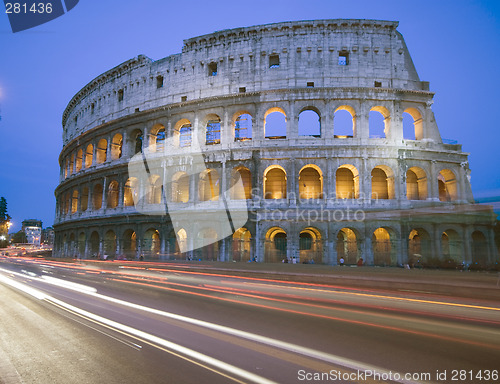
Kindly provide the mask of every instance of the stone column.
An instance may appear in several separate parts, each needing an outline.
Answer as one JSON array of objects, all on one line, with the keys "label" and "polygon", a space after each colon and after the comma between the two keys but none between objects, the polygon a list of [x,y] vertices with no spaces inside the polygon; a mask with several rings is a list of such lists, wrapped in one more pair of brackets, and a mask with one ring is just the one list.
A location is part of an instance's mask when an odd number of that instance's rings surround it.
[{"label": "stone column", "polygon": [[106,190],[107,190],[106,186],[107,182],[107,177],[104,177],[103,183],[103,187],[102,198],[101,210],[105,210],[107,207]]}]

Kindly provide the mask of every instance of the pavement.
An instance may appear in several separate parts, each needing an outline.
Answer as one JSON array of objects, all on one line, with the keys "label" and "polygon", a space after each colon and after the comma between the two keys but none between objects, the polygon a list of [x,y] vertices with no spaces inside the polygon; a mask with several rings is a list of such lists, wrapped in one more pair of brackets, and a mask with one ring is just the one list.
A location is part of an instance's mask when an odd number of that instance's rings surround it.
[{"label": "pavement", "polygon": [[121,268],[136,268],[152,271],[175,271],[189,273],[202,273],[229,276],[237,276],[261,279],[357,288],[421,293],[486,300],[500,301],[500,272],[483,271],[434,270],[426,269],[408,269],[392,267],[373,267],[339,266],[300,264],[286,264],[282,263],[272,264],[250,262],[248,263],[226,262],[188,261],[163,261],[159,262],[139,261],[118,261],[81,260],[54,258],[45,258],[53,261],[74,263],[76,262],[111,270]]}]

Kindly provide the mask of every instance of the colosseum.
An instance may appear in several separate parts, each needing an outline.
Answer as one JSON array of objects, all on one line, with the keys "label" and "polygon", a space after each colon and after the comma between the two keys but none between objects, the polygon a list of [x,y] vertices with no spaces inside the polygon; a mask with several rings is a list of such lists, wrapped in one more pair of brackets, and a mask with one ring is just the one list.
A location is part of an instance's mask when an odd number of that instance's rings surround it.
[{"label": "colosseum", "polygon": [[[431,107],[434,95],[427,82],[420,80],[402,35],[397,30],[398,22],[390,21],[341,19],[285,22],[226,30],[184,40],[183,52],[155,61],[141,54],[96,77],[72,98],[63,114],[63,148],[60,155],[60,183],[56,189],[55,256],[159,260],[201,260],[315,263],[336,265],[342,257],[346,264],[355,264],[361,259],[367,265],[440,264],[488,265],[498,260],[493,228],[496,216],[490,208],[473,203],[467,155],[458,143],[441,138]],[[207,209],[217,210],[229,202],[248,214],[248,220],[227,236],[217,233],[217,222],[197,213],[200,202]],[[128,166],[132,157],[146,153],[152,170],[145,179],[130,176]],[[205,163],[202,169],[192,170],[189,154],[180,155],[176,148],[189,148],[197,137]],[[195,222],[191,229],[179,228],[167,212],[181,210]],[[148,214],[148,210],[167,206],[165,214]],[[243,188],[230,190],[238,182]]]}]

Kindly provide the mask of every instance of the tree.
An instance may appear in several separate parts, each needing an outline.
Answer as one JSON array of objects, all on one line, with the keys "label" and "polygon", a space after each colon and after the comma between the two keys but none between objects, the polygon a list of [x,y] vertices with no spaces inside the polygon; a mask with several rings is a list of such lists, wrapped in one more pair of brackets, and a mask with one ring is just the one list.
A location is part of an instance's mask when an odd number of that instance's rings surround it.
[{"label": "tree", "polygon": [[16,232],[13,237],[13,243],[27,243],[27,238],[25,232],[21,230],[17,232]]},{"label": "tree", "polygon": [[7,202],[5,198],[4,197],[0,197],[0,248],[4,248],[8,246],[9,242],[8,241],[8,233],[10,221],[11,217],[8,215],[7,210]]}]

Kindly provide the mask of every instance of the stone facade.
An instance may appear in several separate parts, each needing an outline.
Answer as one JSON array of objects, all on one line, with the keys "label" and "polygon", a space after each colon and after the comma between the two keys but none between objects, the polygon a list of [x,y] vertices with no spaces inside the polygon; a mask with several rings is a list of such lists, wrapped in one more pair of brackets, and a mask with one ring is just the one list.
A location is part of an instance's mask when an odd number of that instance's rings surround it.
[{"label": "stone facade", "polygon": [[[493,230],[495,216],[490,208],[474,204],[469,179],[468,158],[459,144],[443,142],[432,112],[433,95],[427,82],[420,81],[396,22],[367,20],[318,20],[272,24],[228,30],[185,40],[182,52],[156,61],[140,55],[98,76],[73,97],[63,115],[63,149],[60,156],[61,176],[56,192],[55,255],[90,257],[104,256],[161,259],[184,258],[274,262],[282,261],[336,264],[341,256],[349,265],[363,258],[366,264],[395,265],[410,263],[448,262],[486,265],[497,259]],[[150,216],[138,213],[132,201],[138,190],[150,190],[150,204],[172,203],[196,214],[194,205],[203,200],[220,207],[220,196],[237,178],[241,178],[246,189],[242,196],[234,196],[251,215],[247,225],[232,236],[202,249],[181,255],[178,242],[191,242],[194,236],[216,237],[209,222],[199,222],[198,233],[175,232],[168,216]],[[165,140],[171,138],[176,146],[189,146],[194,135],[200,138],[208,172],[185,176],[190,163],[172,157],[176,172],[168,177],[160,175],[148,185],[137,185],[128,175],[127,164],[131,157],[145,148],[163,158],[170,153]],[[341,114],[348,115],[349,124],[341,129]],[[411,128],[410,137],[404,137],[405,126]],[[382,128],[376,131],[377,118]]]}]

